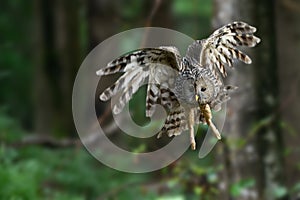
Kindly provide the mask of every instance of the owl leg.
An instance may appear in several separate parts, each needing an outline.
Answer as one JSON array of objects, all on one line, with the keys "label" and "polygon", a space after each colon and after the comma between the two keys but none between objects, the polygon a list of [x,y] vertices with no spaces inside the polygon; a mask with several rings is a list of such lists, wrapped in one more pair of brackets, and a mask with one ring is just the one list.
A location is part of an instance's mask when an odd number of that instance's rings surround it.
[{"label": "owl leg", "polygon": [[193,110],[190,110],[188,118],[188,124],[190,133],[190,137],[191,149],[194,150],[196,149],[196,145],[194,133],[194,114]]},{"label": "owl leg", "polygon": [[221,140],[221,135],[220,133],[213,123],[211,119],[212,119],[212,116],[210,106],[207,104],[203,105],[201,105],[200,108],[202,113],[203,113],[205,120],[207,124],[212,130],[217,139]]}]

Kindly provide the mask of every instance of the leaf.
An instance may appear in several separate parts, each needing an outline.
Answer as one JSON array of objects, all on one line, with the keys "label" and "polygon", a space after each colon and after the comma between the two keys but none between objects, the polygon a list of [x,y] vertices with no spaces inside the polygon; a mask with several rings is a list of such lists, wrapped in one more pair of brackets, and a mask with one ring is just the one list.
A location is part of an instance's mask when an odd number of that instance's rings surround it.
[{"label": "leaf", "polygon": [[196,187],[194,187],[194,193],[199,196],[200,195],[203,193],[203,188],[198,186]]},{"label": "leaf", "polygon": [[274,193],[275,196],[277,200],[277,198],[281,198],[285,196],[286,196],[286,195],[288,192],[286,187],[282,186],[276,186],[274,190],[273,189]]},{"label": "leaf", "polygon": [[245,179],[238,181],[239,182],[232,184],[234,185],[231,185],[230,189],[230,193],[233,197],[237,197],[241,195],[242,191],[246,189],[254,186],[255,184],[255,180],[251,178],[247,179]]}]

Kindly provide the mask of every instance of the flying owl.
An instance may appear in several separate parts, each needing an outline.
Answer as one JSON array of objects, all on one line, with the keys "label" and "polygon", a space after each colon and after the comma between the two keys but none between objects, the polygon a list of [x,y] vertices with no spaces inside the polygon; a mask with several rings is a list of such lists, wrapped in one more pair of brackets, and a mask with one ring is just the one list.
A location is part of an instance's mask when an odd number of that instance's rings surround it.
[{"label": "flying owl", "polygon": [[167,111],[167,115],[164,125],[158,134],[158,138],[165,133],[170,137],[180,135],[182,131],[189,130],[190,143],[193,150],[196,148],[196,144],[194,134],[194,125],[201,123],[206,124],[210,127],[217,138],[221,140],[221,135],[213,123],[211,109],[217,111],[221,108],[221,104],[230,99],[230,92],[238,87],[223,84],[222,77],[227,77],[225,66],[233,67],[233,61],[239,60],[247,64],[251,63],[251,58],[236,48],[239,46],[253,47],[259,43],[260,39],[254,35],[257,29],[243,22],[234,22],[218,29],[206,39],[194,41],[188,48],[185,56],[181,56],[177,48],[172,46],[165,46],[154,48],[147,48],[139,49],[118,58],[108,63],[106,67],[96,72],[98,76],[108,75],[116,73],[123,73],[121,77],[111,86],[104,91],[100,96],[101,101],[106,101],[115,96],[119,99],[113,106],[112,112],[116,114],[120,113],[126,104],[143,84],[147,82],[146,107],[146,116],[151,117],[155,110],[155,105],[160,104]]}]

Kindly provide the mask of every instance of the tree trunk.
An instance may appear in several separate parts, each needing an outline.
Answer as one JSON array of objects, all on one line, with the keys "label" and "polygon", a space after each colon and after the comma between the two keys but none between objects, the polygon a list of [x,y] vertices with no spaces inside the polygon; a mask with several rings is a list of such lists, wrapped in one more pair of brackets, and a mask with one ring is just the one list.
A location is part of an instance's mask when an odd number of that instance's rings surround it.
[{"label": "tree trunk", "polygon": [[35,131],[40,134],[45,134],[47,135],[51,133],[53,125],[53,103],[52,98],[53,94],[51,88],[51,81],[47,74],[48,70],[51,66],[52,55],[54,54],[53,40],[52,29],[53,20],[51,15],[52,15],[51,5],[48,1],[34,0],[35,24],[34,36],[36,37],[35,44],[35,67],[34,84],[33,88],[34,92],[35,120]]},{"label": "tree trunk", "polygon": [[214,0],[215,6],[214,19],[213,23],[215,28],[233,21],[244,21],[258,27],[258,35],[262,38],[262,42],[257,48],[248,51],[254,63],[249,66],[242,66],[245,64],[237,64],[236,69],[227,79],[225,82],[238,86],[239,90],[227,104],[228,113],[223,133],[227,136],[226,141],[222,146],[222,157],[225,168],[222,177],[225,181],[224,194],[229,200],[233,196],[227,192],[241,181],[254,178],[256,184],[256,188],[244,188],[238,199],[276,199],[276,190],[282,186],[282,157],[279,150],[282,148],[280,131],[279,126],[279,116],[277,111],[278,105],[278,86],[276,62],[275,30],[273,26],[274,22],[273,7],[274,3],[272,1],[222,0]]},{"label": "tree trunk", "polygon": [[283,145],[280,127],[279,104],[279,89],[277,69],[276,42],[275,17],[274,13],[275,5],[274,1],[270,0],[261,1],[257,0],[256,3],[256,9],[257,15],[256,20],[258,24],[258,28],[260,35],[263,39],[263,41],[257,49],[256,60],[257,58],[257,64],[255,68],[255,85],[257,104],[256,118],[258,123],[263,122],[267,122],[257,132],[257,141],[259,157],[259,174],[260,180],[257,185],[259,189],[260,196],[264,197],[264,199],[283,199],[286,194],[281,194],[277,193],[283,188],[283,159],[282,154]]},{"label": "tree trunk", "polygon": [[81,53],[80,40],[79,29],[80,31],[79,22],[80,24],[79,15],[79,0],[68,1],[66,0],[61,1],[57,0],[55,5],[56,9],[55,16],[55,30],[54,34],[56,39],[55,44],[57,54],[58,64],[57,70],[58,74],[55,78],[57,83],[57,87],[56,89],[58,92],[57,97],[59,102],[57,102],[56,107],[56,122],[58,126],[58,130],[68,135],[74,135],[76,132],[73,124],[72,109],[71,103],[72,101],[72,93],[73,83],[75,79],[76,73],[80,65],[81,61]]},{"label": "tree trunk", "polygon": [[[300,137],[298,133],[300,132],[300,125],[299,121],[300,117],[300,69],[299,65],[300,61],[300,17],[300,3],[295,0],[283,0],[281,1],[276,1],[277,37],[278,48],[277,49],[279,74],[278,72],[280,83],[280,114],[282,115],[283,125],[283,135],[286,146],[286,151],[290,153],[285,157],[286,165],[286,175],[287,186],[290,188],[300,181],[300,172],[298,166],[300,161],[299,154],[299,145]],[[296,197],[292,197],[294,200]]]},{"label": "tree trunk", "polygon": [[35,101],[35,129],[37,133],[48,134],[57,133],[61,135],[70,135],[75,133],[73,122],[71,106],[71,101],[72,87],[76,72],[80,64],[79,26],[78,1],[59,1],[35,0],[36,26],[35,30],[36,38],[35,53],[36,51],[35,61],[36,69],[34,89]]}]

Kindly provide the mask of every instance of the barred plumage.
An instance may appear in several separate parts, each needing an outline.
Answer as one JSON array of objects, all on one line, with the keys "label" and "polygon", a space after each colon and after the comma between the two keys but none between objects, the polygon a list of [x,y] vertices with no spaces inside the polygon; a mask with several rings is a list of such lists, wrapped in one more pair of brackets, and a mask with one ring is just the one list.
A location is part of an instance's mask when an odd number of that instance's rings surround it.
[{"label": "barred plumage", "polygon": [[201,43],[202,46],[202,50],[200,54],[200,66],[208,65],[213,72],[216,66],[224,77],[226,76],[225,64],[226,65],[232,66],[232,59],[236,59],[248,64],[252,63],[250,57],[245,54],[237,49],[235,48],[239,46],[244,46],[253,47],[260,42],[259,38],[253,35],[256,31],[256,28],[249,25],[243,22],[234,22],[222,27],[214,32],[208,39],[204,40],[199,40],[195,43]]},{"label": "barred plumage", "polygon": [[224,77],[227,75],[226,66],[233,67],[233,60],[239,60],[247,64],[251,64],[251,60],[249,56],[237,49],[237,47],[242,46],[253,47],[260,42],[260,39],[254,35],[257,29],[243,22],[233,22],[217,30],[205,40],[197,40],[189,46],[186,55],[182,57],[176,47],[170,47],[146,48],[137,50],[120,57],[109,63],[106,68],[97,71],[97,75],[107,75],[120,72],[124,73],[113,85],[105,90],[100,96],[101,100],[106,101],[115,96],[118,98],[112,110],[114,114],[119,113],[132,97],[133,94],[144,84],[148,84],[147,88],[146,103],[146,116],[151,117],[155,110],[155,105],[160,104],[165,108],[168,114],[163,127],[157,137],[161,137],[164,132],[169,136],[174,136],[178,135],[185,130],[189,130],[192,149],[195,149],[194,130],[193,128],[195,124],[204,123],[210,126],[217,139],[221,138],[219,131],[217,130],[212,121],[211,108],[217,111],[221,108],[221,104],[230,99],[230,93],[237,88],[233,86],[224,86],[220,74]]}]

